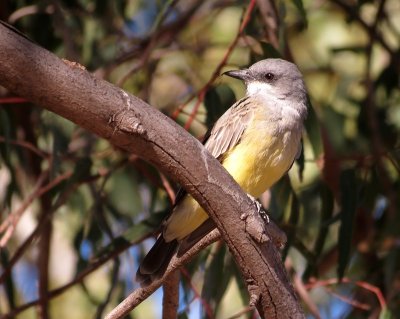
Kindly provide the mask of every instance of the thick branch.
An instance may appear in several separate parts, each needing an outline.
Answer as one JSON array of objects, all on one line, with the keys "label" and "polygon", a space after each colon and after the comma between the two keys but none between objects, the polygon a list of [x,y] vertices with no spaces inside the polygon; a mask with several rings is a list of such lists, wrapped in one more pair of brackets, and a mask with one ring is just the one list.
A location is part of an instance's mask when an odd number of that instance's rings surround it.
[{"label": "thick branch", "polygon": [[204,148],[201,144],[173,121],[144,102],[107,82],[96,78],[83,69],[64,62],[49,52],[35,45],[3,25],[0,26],[0,84],[16,93],[45,108],[108,140],[113,144],[129,152],[138,154],[171,176],[185,188],[202,206],[215,222],[236,260],[248,285],[253,300],[261,316],[271,318],[305,318],[284,270],[278,250],[267,236],[255,239],[247,230],[252,223],[247,218],[239,219],[243,212],[255,212],[255,207],[251,201],[217,161]]}]

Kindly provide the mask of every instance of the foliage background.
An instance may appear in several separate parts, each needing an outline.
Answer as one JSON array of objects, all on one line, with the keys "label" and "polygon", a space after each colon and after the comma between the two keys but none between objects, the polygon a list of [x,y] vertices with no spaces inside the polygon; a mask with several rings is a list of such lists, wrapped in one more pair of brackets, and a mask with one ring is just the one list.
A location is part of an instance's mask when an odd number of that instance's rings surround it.
[{"label": "foliage background", "polygon": [[[172,117],[199,139],[220,114],[244,93],[243,85],[232,79],[217,76],[223,71],[249,65],[258,59],[280,56],[295,62],[304,74],[309,91],[311,106],[304,141],[304,156],[284,179],[260,199],[288,234],[289,241],[283,252],[289,274],[309,316],[325,318],[391,318],[400,312],[400,216],[399,212],[400,172],[399,134],[400,128],[400,4],[397,0],[347,1],[343,0],[243,1],[216,0],[200,1],[184,0],[152,1],[33,1],[17,0],[0,2],[0,18],[12,24],[36,42],[59,56],[84,65],[88,70],[138,96]],[[1,237],[0,314],[18,314],[17,318],[76,318],[101,317],[137,286],[134,277],[138,263],[154,241],[153,236],[171,204],[177,185],[137,156],[124,153],[78,127],[0,88],[0,173]],[[236,314],[243,317],[257,316],[247,306],[248,296],[235,265],[223,244],[215,244],[184,269],[181,275],[179,314],[181,318],[230,318]],[[160,318],[161,291],[139,306],[130,316],[141,318]],[[280,17],[266,19],[265,11],[271,3]],[[272,27],[278,21],[276,33]]]}]

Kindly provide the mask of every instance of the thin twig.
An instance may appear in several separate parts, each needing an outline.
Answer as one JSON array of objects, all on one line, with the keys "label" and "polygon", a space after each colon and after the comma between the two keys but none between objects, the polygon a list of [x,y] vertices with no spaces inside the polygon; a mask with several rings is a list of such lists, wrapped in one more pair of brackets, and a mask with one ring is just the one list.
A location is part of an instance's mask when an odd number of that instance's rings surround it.
[{"label": "thin twig", "polygon": [[[378,30],[373,30],[373,26],[372,28],[367,22],[365,22],[359,14],[359,9],[350,5],[346,2],[339,0],[330,0],[330,1],[343,9],[348,15],[350,17],[355,20],[370,34],[374,34],[374,37],[385,50],[390,54],[392,58],[395,58],[396,55],[392,48],[390,47],[384,39],[381,34]],[[394,61],[397,65],[398,59],[394,59]]]},{"label": "thin twig", "polygon": [[0,104],[18,104],[30,102],[27,99],[18,97],[3,97],[1,98],[0,99]]},{"label": "thin twig", "polygon": [[292,276],[293,280],[293,284],[296,290],[300,297],[307,306],[310,312],[316,319],[320,319],[321,317],[317,306],[310,296],[302,280],[299,275],[296,273]]},{"label": "thin twig", "polygon": [[183,255],[180,257],[174,256],[171,261],[166,271],[162,277],[153,281],[150,285],[138,289],[133,292],[126,298],[105,317],[105,319],[117,319],[122,318],[128,314],[128,313],[160,287],[169,275],[181,267],[195,256],[199,252],[206,247],[220,238],[219,230],[215,229],[199,241],[199,242]]},{"label": "thin twig", "polygon": [[99,319],[103,317],[103,313],[106,307],[110,301],[113,293],[114,292],[118,282],[118,277],[120,266],[120,262],[118,258],[114,258],[114,262],[111,274],[111,283],[106,296],[99,306],[97,308],[96,313],[94,317],[95,319]]},{"label": "thin twig", "polygon": [[373,46],[378,34],[378,24],[380,19],[384,12],[386,0],[381,0],[379,4],[373,25],[370,27],[369,32],[370,39],[367,47],[366,58],[367,58],[366,65],[365,83],[367,95],[364,103],[367,116],[367,123],[371,132],[371,137],[372,151],[383,187],[389,200],[388,211],[393,219],[397,212],[397,196],[391,186],[391,182],[387,170],[382,161],[381,154],[387,153],[381,132],[382,130],[377,119],[375,107],[375,84],[372,78],[372,64]]},{"label": "thin twig", "polygon": [[67,179],[72,175],[72,171],[69,171],[59,176],[41,188],[41,185],[45,179],[49,172],[50,171],[45,171],[39,178],[36,185],[34,190],[17,210],[9,215],[3,222],[0,226],[0,232],[3,232],[7,229],[6,233],[3,236],[0,241],[0,247],[5,247],[23,213],[35,199],[40,197],[56,186],[63,181]]},{"label": "thin twig", "polygon": [[[81,272],[70,282],[62,286],[52,290],[48,294],[48,298],[54,298],[62,294],[72,287],[83,282],[86,277],[95,271],[99,269],[99,267],[103,265],[107,262],[123,252],[130,247],[133,243],[126,242],[125,244],[119,244],[118,248],[115,249],[108,254],[103,255],[99,258],[93,261],[86,269]],[[9,313],[4,315],[1,319],[9,318],[13,318],[20,313],[34,306],[38,305],[42,300],[38,299],[22,305],[15,308]],[[38,231],[40,234],[40,230],[38,227],[33,234],[29,237],[37,236]],[[1,284],[3,277],[3,273],[0,279]],[[17,257],[17,253],[13,258]],[[33,240],[29,240],[29,244],[30,242]],[[27,240],[24,244],[26,244]]]},{"label": "thin twig", "polygon": [[8,21],[10,24],[14,24],[20,19],[29,15],[41,14],[45,13],[50,15],[54,13],[54,6],[50,4],[50,5],[45,6],[45,7],[41,5],[33,5],[25,6],[16,10],[8,17]]},{"label": "thin twig", "polygon": [[176,195],[174,190],[166,176],[162,173],[160,173],[160,178],[163,186],[169,198],[171,204],[175,202],[175,199]]},{"label": "thin twig", "polygon": [[52,215],[52,210],[51,197],[46,194],[40,199],[41,205],[41,214],[43,217],[43,228],[38,245],[39,251],[37,257],[37,268],[39,273],[38,284],[38,291],[39,297],[41,301],[39,304],[37,309],[38,313],[38,317],[42,319],[46,319],[50,318],[49,310],[49,298],[48,294],[49,286],[49,267],[50,259],[51,239],[53,231]]},{"label": "thin twig", "polygon": [[[189,129],[200,106],[203,100],[208,89],[215,80],[219,77],[223,67],[226,65],[227,61],[233,50],[236,46],[239,39],[250,20],[252,11],[253,11],[255,4],[255,0],[251,0],[249,5],[243,15],[241,24],[237,33],[234,39],[231,43],[226,52],[224,56],[214,71],[212,75],[205,85],[201,88],[197,96],[197,100],[188,120],[185,124],[184,128],[187,130]],[[194,96],[193,96],[177,109],[171,116],[171,118],[176,119],[183,109],[187,106],[189,102],[193,100]]]},{"label": "thin twig", "polygon": [[163,286],[162,319],[173,319],[177,318],[177,314],[179,302],[179,281],[180,277],[179,275],[179,271],[173,271],[168,277],[164,283]]},{"label": "thin twig", "polygon": [[12,140],[8,139],[3,136],[0,136],[0,142],[8,143],[11,144],[19,146],[25,148],[29,150],[37,155],[42,158],[47,158],[49,155],[41,150],[37,148],[37,147],[30,143],[25,141],[16,140]]},{"label": "thin twig", "polygon": [[181,268],[181,272],[186,279],[194,295],[194,300],[199,300],[203,308],[204,309],[208,319],[212,319],[216,317],[215,316],[213,310],[209,304],[202,298],[201,294],[192,282],[191,280],[192,278],[188,272],[185,268]]},{"label": "thin twig", "polygon": [[[17,250],[16,252],[8,263],[7,267],[3,269],[3,272],[0,276],[0,284],[4,281],[11,271],[15,264],[34,240],[36,240],[43,230],[46,220],[60,207],[66,202],[71,193],[75,191],[79,186],[85,182],[91,181],[94,179],[98,178],[103,175],[95,175],[86,181],[82,181],[80,184],[73,185],[62,194],[52,208],[51,213],[41,217],[35,229],[31,234]],[[55,183],[57,179],[55,179],[44,188],[43,191],[44,193],[56,185]],[[58,177],[58,183],[65,179],[69,177],[71,172],[68,172],[63,175]],[[64,176],[64,178],[60,178]]]},{"label": "thin twig", "polygon": [[32,192],[18,208],[17,210],[13,212],[4,220],[0,226],[0,232],[5,232],[2,237],[0,241],[0,247],[5,247],[7,243],[11,237],[19,221],[23,214],[30,205],[36,198],[40,196],[40,193],[42,189],[42,185],[45,181],[49,174],[49,170],[45,171],[39,176]]},{"label": "thin twig", "polygon": [[350,298],[339,294],[332,289],[328,287],[324,287],[325,290],[333,296],[350,305],[355,308],[367,311],[371,310],[371,306],[369,305]]},{"label": "thin twig", "polygon": [[387,304],[382,292],[379,287],[375,286],[363,281],[353,281],[350,279],[346,277],[344,277],[344,278],[340,280],[337,278],[333,278],[325,280],[314,281],[307,284],[304,286],[308,289],[311,289],[319,287],[323,287],[331,285],[335,285],[340,283],[344,283],[353,284],[364,289],[369,291],[374,294],[377,298],[379,302],[381,309],[385,309]]},{"label": "thin twig", "polygon": [[192,16],[196,13],[198,8],[202,5],[202,1],[195,1],[184,13],[171,23],[165,25],[161,28],[159,28],[154,32],[150,34],[146,37],[141,39],[135,39],[134,45],[130,51],[124,53],[107,66],[101,68],[96,71],[96,74],[101,77],[107,77],[112,71],[115,67],[129,60],[137,57],[141,57],[143,52],[144,52],[155,43],[159,46],[166,43],[171,43],[176,37],[176,30],[184,30],[184,26],[189,22]]}]

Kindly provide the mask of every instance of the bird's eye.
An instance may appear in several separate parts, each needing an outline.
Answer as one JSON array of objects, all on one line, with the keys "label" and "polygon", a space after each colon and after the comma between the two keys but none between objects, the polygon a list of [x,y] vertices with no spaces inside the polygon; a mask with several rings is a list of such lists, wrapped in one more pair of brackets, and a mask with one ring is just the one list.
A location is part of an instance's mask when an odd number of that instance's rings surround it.
[{"label": "bird's eye", "polygon": [[264,75],[267,80],[273,80],[274,78],[274,74],[270,73],[267,73]]}]

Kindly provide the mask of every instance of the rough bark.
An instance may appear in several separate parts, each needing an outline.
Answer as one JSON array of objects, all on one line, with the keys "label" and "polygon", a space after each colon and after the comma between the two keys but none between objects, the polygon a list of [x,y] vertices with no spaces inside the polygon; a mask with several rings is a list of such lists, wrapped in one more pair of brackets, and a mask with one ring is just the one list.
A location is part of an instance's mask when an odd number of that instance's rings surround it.
[{"label": "rough bark", "polygon": [[278,250],[268,236],[268,228],[260,230],[260,219],[252,202],[223,168],[204,148],[199,142],[169,118],[156,110],[138,98],[105,81],[98,79],[82,68],[63,61],[51,53],[27,40],[0,23],[0,84],[22,97],[26,98],[34,103],[67,119],[109,141],[113,144],[131,153],[136,153],[159,168],[178,182],[199,202],[215,222],[241,270],[250,292],[252,301],[263,318],[304,318],[303,312],[285,272]]}]

